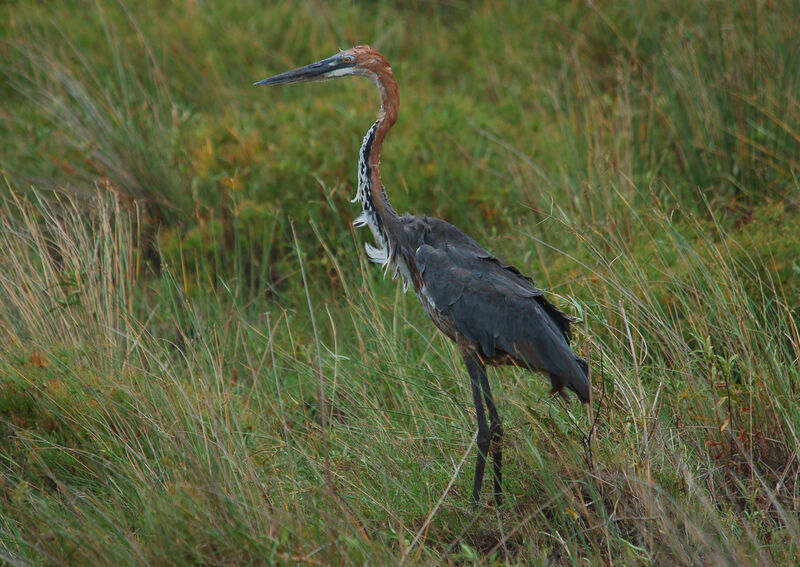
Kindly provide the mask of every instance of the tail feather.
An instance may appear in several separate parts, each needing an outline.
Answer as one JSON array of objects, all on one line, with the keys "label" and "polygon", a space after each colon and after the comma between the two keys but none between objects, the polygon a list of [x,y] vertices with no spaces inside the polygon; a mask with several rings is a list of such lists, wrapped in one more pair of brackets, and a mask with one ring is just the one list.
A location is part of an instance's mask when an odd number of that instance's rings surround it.
[{"label": "tail feather", "polygon": [[573,373],[566,382],[566,384],[578,397],[583,403],[589,403],[591,396],[591,391],[589,379],[589,369],[588,362],[576,355],[575,360],[581,372],[580,376]]},{"label": "tail feather", "polygon": [[589,378],[589,364],[584,360],[573,353],[562,337],[554,334],[547,335],[543,333],[533,340],[515,344],[513,350],[508,349],[504,343],[502,338],[498,341],[502,350],[506,352],[514,352],[516,358],[532,371],[539,371],[550,377],[552,388],[551,393],[567,394],[561,389],[566,388],[574,392],[583,403],[589,403],[591,396],[591,390]]}]

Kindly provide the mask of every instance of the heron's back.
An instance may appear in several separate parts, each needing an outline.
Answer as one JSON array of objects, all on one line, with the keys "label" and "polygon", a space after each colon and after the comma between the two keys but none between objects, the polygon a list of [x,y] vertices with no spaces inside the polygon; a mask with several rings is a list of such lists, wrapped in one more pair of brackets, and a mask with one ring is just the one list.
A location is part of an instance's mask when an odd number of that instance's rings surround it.
[{"label": "heron's back", "polygon": [[588,402],[590,394],[587,363],[572,352],[569,346],[571,319],[549,302],[530,280],[515,268],[501,261],[455,227],[439,219],[407,217],[417,223],[416,232],[424,228],[425,239],[416,249],[414,261],[419,281],[415,286],[417,294],[436,325],[455,341],[458,334],[475,346],[487,364],[513,364],[549,374],[554,391],[566,387],[575,392],[582,401]]}]

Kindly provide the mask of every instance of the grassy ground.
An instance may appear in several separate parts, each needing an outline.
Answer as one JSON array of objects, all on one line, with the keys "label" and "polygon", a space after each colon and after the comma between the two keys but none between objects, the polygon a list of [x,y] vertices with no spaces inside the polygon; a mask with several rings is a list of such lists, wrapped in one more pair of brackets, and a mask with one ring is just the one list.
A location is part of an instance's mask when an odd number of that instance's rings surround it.
[{"label": "grassy ground", "polygon": [[[178,2],[65,2],[9,2],[2,37],[0,248],[0,558],[12,565],[505,563],[543,565],[795,565],[800,559],[798,271],[800,247],[800,52],[795,29],[800,13],[795,2],[671,3],[608,2],[464,3]],[[550,398],[543,380],[509,368],[490,375],[506,426],[506,504],[469,510],[475,427],[468,382],[456,351],[431,325],[415,300],[363,259],[364,234],[352,229],[356,153],[378,103],[370,83],[356,80],[272,89],[252,89],[251,82],[359,43],[369,43],[387,53],[401,86],[401,117],[384,150],[383,176],[396,208],[444,217],[535,278],[562,308],[581,318],[574,348],[592,360],[594,400],[588,408]]]}]

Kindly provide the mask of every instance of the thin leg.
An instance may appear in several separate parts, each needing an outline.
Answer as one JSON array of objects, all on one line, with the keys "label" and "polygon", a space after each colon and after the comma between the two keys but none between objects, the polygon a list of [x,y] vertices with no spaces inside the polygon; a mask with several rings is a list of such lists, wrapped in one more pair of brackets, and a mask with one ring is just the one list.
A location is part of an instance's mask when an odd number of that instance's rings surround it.
[{"label": "thin leg", "polygon": [[475,406],[478,425],[478,435],[477,439],[478,453],[473,484],[472,505],[474,509],[480,500],[480,490],[482,485],[487,455],[491,444],[492,434],[487,423],[483,401],[481,381],[481,375],[485,375],[485,368],[476,355],[470,350],[462,347],[462,356],[468,369]]},{"label": "thin leg", "polygon": [[484,366],[481,376],[481,384],[486,405],[489,412],[491,441],[491,453],[493,465],[494,477],[494,492],[495,500],[498,506],[503,504],[502,483],[502,461],[503,439],[504,429],[491,393],[485,368]]}]

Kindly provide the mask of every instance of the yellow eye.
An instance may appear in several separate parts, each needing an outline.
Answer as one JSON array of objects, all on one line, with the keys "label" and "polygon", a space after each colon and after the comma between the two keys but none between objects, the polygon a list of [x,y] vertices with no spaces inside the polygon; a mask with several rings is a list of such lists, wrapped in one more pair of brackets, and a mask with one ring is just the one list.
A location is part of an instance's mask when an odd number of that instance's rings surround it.
[{"label": "yellow eye", "polygon": [[344,56],[342,60],[344,64],[350,64],[353,60],[354,59],[350,56]]}]

